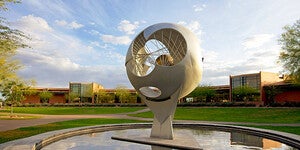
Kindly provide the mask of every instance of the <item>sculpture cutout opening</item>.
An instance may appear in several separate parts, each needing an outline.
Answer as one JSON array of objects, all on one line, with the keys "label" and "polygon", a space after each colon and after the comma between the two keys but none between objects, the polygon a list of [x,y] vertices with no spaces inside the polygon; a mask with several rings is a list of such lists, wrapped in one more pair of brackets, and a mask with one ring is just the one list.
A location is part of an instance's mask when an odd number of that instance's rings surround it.
[{"label": "sculpture cutout opening", "polygon": [[148,107],[150,108],[154,115],[154,119],[150,137],[154,137],[166,139],[174,139],[172,122],[178,100],[191,92],[199,83],[202,77],[202,66],[200,45],[196,36],[191,31],[184,27],[177,24],[167,23],[160,23],[148,27],[138,34],[131,44],[128,50],[125,64],[128,77],[131,83]]}]

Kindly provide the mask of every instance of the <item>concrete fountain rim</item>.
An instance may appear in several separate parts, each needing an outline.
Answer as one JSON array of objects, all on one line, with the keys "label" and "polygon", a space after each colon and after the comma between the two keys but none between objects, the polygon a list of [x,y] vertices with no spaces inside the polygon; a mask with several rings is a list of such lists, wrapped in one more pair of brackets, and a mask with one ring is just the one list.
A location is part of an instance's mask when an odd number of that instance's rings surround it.
[{"label": "concrete fountain rim", "polygon": [[[210,130],[215,130],[229,132],[231,131],[245,133],[251,135],[262,137],[281,142],[296,148],[300,148],[300,136],[298,135],[282,132],[271,130],[257,128],[241,126],[227,125],[222,124],[200,123],[173,123],[173,127],[178,128],[182,127],[183,128],[204,128]],[[125,123],[123,124],[115,124],[101,125],[91,126],[85,127],[73,128],[68,131],[63,132],[51,135],[39,141],[33,145],[32,150],[39,150],[46,146],[50,144],[58,141],[64,139],[75,136],[93,133],[112,131],[117,130],[132,129],[147,128],[151,128],[152,123]]]}]

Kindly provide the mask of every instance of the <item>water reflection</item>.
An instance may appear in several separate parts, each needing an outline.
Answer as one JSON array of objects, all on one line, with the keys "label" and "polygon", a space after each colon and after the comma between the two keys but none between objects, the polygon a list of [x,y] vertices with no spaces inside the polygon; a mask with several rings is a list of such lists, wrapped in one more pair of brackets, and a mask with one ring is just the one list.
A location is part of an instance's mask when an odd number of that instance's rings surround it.
[{"label": "water reflection", "polygon": [[[195,129],[190,129],[184,128],[180,129],[176,128],[174,129],[175,137],[177,133],[178,134],[184,134],[196,139],[202,149],[207,150],[233,150],[252,149],[275,150],[292,150],[296,149],[282,143],[272,140],[259,137],[236,132],[227,132],[211,130]],[[170,148],[165,148],[140,144],[133,143],[114,140],[111,139],[112,136],[120,135],[137,136],[137,135],[144,136],[150,136],[150,129],[129,129],[125,130],[120,130],[103,132],[77,136],[58,141],[47,146],[41,150],[51,150],[55,149],[66,150],[83,150],[87,149],[92,150],[104,149],[123,150],[156,150],[161,149],[166,150],[170,150]]]}]

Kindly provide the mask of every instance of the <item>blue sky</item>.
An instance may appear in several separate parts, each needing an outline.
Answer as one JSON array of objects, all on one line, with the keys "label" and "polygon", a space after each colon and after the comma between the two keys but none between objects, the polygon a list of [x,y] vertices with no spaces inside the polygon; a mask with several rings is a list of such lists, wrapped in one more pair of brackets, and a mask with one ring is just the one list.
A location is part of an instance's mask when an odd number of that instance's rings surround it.
[{"label": "blue sky", "polygon": [[32,49],[19,49],[16,57],[24,64],[23,69],[19,71],[19,75],[27,79],[36,79],[38,87],[67,87],[69,82],[97,82],[107,88],[114,88],[119,85],[124,85],[130,88],[132,87],[127,77],[124,64],[126,52],[131,41],[140,32],[145,28],[156,23],[166,22],[177,23],[187,27],[195,33],[199,39],[204,59],[203,70],[203,78],[200,84],[211,85],[219,85],[228,84],[230,75],[260,72],[258,71],[278,72],[282,69],[277,62],[280,51],[280,47],[277,41],[283,31],[282,27],[288,24],[292,24],[300,18],[300,0],[228,0],[224,1],[218,0],[202,1],[188,0],[65,0],[25,0],[20,4],[8,4],[9,11],[2,12],[1,16],[7,18],[13,28],[17,28],[30,36],[32,40],[28,42]]}]

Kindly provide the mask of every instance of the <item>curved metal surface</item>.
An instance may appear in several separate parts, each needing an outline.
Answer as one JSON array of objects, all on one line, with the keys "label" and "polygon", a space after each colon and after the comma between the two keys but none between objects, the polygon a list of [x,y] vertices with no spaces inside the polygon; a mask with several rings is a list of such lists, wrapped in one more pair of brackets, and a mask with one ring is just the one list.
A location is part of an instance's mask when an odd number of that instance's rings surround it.
[{"label": "curved metal surface", "polygon": [[179,98],[186,96],[189,93],[198,85],[202,77],[202,70],[201,51],[197,37],[190,31],[184,27],[176,24],[168,23],[161,23],[150,26],[135,37],[128,50],[125,63],[128,77],[130,81],[139,94],[144,94],[139,89],[146,86],[156,87],[161,90],[161,95],[152,100],[159,99],[164,99],[170,96],[180,89]]}]

